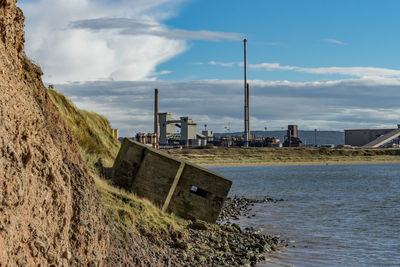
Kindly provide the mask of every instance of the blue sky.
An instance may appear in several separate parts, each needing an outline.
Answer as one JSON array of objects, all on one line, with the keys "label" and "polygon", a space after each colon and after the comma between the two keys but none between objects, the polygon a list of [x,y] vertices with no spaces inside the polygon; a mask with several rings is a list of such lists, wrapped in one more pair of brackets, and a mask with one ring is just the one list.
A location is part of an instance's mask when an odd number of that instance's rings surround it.
[{"label": "blue sky", "polygon": [[26,54],[44,69],[44,82],[53,84],[82,108],[99,112],[106,116],[114,127],[121,129],[121,135],[152,131],[152,94],[155,87],[160,89],[161,111],[172,111],[175,117],[190,115],[201,125],[206,123],[215,131],[224,131],[224,126],[230,124],[233,132],[242,130],[243,37],[248,38],[248,77],[252,91],[251,104],[251,129],[279,129],[289,124],[298,124],[301,129],[342,130],[347,128],[394,127],[400,120],[400,111],[396,101],[400,96],[400,37],[397,33],[400,23],[400,1],[388,0],[283,1],[261,0],[242,1],[236,0],[123,0],[119,1],[99,0],[20,0],[19,4],[26,16]]},{"label": "blue sky", "polygon": [[[166,21],[167,26],[178,28],[184,27],[195,30],[208,29],[216,31],[239,32],[248,39],[248,57],[249,63],[278,62],[284,65],[292,65],[306,67],[325,67],[338,66],[343,67],[368,66],[399,69],[400,55],[397,51],[399,46],[400,37],[396,32],[399,25],[398,11],[400,6],[398,1],[268,1],[232,1],[212,1],[193,1],[185,6],[179,16]],[[168,69],[174,72],[167,76],[170,80],[183,79],[204,79],[215,78],[234,79],[240,76],[240,69],[228,70],[215,67],[206,67],[199,65],[190,65],[194,62],[237,62],[242,60],[242,43],[235,41],[227,41],[214,43],[201,41],[193,41],[190,50],[159,66],[160,69]],[[284,71],[269,72],[249,70],[249,78],[258,79],[297,80],[295,81],[333,78],[337,79],[341,76],[318,76],[295,73],[288,73]]]}]

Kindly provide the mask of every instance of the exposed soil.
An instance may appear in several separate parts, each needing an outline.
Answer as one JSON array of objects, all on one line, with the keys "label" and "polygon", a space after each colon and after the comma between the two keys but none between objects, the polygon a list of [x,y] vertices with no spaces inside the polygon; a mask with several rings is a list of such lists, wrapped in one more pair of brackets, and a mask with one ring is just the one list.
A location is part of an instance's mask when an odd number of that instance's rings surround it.
[{"label": "exposed soil", "polygon": [[24,47],[24,17],[21,10],[16,7],[16,0],[0,0],[0,25],[1,31],[0,54],[0,198],[0,262],[6,266],[62,265],[75,264],[87,265],[101,263],[106,256],[106,249],[109,242],[102,213],[102,208],[97,200],[94,182],[88,174],[78,152],[71,135],[48,96],[41,79],[42,71],[21,54]]}]

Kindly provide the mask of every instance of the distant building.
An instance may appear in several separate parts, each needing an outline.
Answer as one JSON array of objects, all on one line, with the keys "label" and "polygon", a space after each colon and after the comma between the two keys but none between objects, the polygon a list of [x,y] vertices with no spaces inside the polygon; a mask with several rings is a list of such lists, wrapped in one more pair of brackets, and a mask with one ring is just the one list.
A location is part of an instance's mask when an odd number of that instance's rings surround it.
[{"label": "distant building", "polygon": [[400,124],[397,129],[353,129],[345,130],[345,145],[356,146],[379,147],[394,140],[400,136]]},{"label": "distant building", "polygon": [[[158,113],[159,128],[160,132],[159,140],[159,144],[164,147],[174,145],[180,145],[186,147],[192,147],[203,146],[207,145],[208,140],[213,140],[213,135],[212,131],[203,131],[203,135],[197,132],[197,123],[190,117],[180,117],[179,120],[172,118],[171,113],[167,112],[168,113]],[[176,127],[180,128],[180,133],[175,132]]]},{"label": "distant building", "polygon": [[208,143],[212,143],[214,140],[213,131],[209,130],[204,130],[203,129],[202,134],[206,139]]},{"label": "distant building", "polygon": [[284,147],[297,147],[302,146],[302,142],[298,136],[298,126],[296,125],[288,125],[287,135],[284,137],[286,138],[283,144]]},{"label": "distant building", "polygon": [[138,133],[137,135],[136,133],[135,140],[138,142],[142,144],[149,145],[153,147],[157,147],[157,137],[155,133]]}]

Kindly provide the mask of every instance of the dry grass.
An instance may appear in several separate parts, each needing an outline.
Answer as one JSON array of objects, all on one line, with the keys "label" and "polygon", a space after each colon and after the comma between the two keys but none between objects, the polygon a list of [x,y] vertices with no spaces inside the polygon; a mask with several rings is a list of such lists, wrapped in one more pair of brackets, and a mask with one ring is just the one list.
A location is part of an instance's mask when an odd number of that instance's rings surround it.
[{"label": "dry grass", "polygon": [[113,138],[109,121],[104,117],[96,113],[78,109],[73,103],[62,94],[52,89],[48,90],[49,95],[53,102],[57,107],[72,133],[79,147],[82,156],[89,168],[93,170],[94,164],[100,159],[104,165],[111,166],[119,150],[120,145],[119,141]]},{"label": "dry grass", "polygon": [[196,164],[205,165],[224,165],[267,164],[278,164],[331,163],[361,163],[384,162],[400,162],[400,149],[341,149],[319,148],[230,148],[215,148],[211,149],[195,149],[173,150],[166,151],[170,154]]},{"label": "dry grass", "polygon": [[164,213],[160,209],[156,207],[148,200],[139,198],[135,195],[124,190],[112,186],[109,182],[94,175],[97,187],[103,204],[107,210],[108,215],[114,222],[123,224],[125,226],[137,230],[143,234],[160,237],[166,237],[180,233],[179,235],[184,236],[186,235],[185,227],[186,223],[185,221],[171,214]]}]

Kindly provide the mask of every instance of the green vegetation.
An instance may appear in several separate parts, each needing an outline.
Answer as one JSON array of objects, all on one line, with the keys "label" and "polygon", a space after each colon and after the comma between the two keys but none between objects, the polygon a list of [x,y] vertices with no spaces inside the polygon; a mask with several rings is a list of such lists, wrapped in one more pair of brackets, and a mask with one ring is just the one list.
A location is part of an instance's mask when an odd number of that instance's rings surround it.
[{"label": "green vegetation", "polygon": [[112,166],[115,158],[119,150],[120,145],[119,141],[113,138],[109,121],[104,117],[96,113],[78,109],[73,103],[62,94],[53,89],[49,89],[48,92],[51,99],[58,109],[75,139],[77,143],[82,157],[91,171],[95,171],[94,165],[100,160],[104,166]]},{"label": "green vegetation", "polygon": [[322,148],[234,148],[218,147],[220,148],[200,149],[169,150],[168,153],[175,156],[196,164],[205,165],[253,165],[263,164],[267,165],[290,164],[323,164],[356,163],[377,163],[400,162],[400,149],[344,149]]},{"label": "green vegetation", "polygon": [[138,231],[146,236],[151,236],[153,240],[160,238],[165,238],[170,236],[182,238],[188,235],[185,229],[187,222],[174,216],[163,212],[152,204],[147,200],[139,198],[135,195],[118,188],[112,185],[106,180],[102,178],[101,179],[95,164],[100,160],[103,165],[112,166],[119,150],[120,145],[119,141],[114,139],[111,134],[111,127],[109,121],[104,117],[96,113],[80,110],[68,99],[65,96],[53,89],[49,89],[48,92],[52,100],[58,109],[74,137],[81,155],[88,167],[96,183],[97,188],[108,218],[114,223],[118,224],[123,229],[127,228]]},{"label": "green vegetation", "polygon": [[135,195],[113,186],[103,179],[96,178],[96,184],[101,197],[102,202],[107,212],[110,219],[115,223],[119,223],[126,227],[138,230],[143,234],[147,236],[160,237],[178,236],[182,237],[186,236],[185,226],[186,224],[184,220],[163,212],[149,201],[145,199],[140,199]]}]

